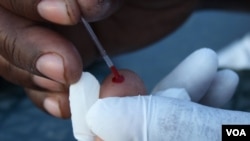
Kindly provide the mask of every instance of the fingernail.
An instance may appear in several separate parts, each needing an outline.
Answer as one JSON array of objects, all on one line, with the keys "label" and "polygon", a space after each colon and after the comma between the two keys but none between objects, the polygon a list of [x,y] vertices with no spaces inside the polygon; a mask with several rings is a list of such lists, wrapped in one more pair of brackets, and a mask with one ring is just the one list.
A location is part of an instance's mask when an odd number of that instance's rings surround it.
[{"label": "fingernail", "polygon": [[67,11],[67,7],[66,3],[62,0],[42,0],[37,7],[39,15],[45,19],[55,23],[64,24],[71,24],[71,20],[69,16]]},{"label": "fingernail", "polygon": [[47,77],[58,82],[62,83],[66,83],[66,81],[64,77],[64,66],[63,59],[58,55],[54,53],[51,53],[43,55],[37,60],[36,65],[36,67],[38,71]]},{"label": "fingernail", "polygon": [[54,98],[50,97],[49,97],[45,99],[43,105],[47,112],[48,112],[52,115],[56,117],[61,117],[62,115],[60,110],[58,101]]}]

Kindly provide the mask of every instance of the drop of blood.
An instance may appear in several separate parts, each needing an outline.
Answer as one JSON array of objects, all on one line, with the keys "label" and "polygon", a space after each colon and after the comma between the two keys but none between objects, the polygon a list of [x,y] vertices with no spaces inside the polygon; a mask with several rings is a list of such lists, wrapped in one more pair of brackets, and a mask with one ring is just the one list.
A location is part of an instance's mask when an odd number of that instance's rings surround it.
[{"label": "drop of blood", "polygon": [[113,79],[112,77],[112,82],[117,83],[122,83],[124,80],[124,76],[120,75],[117,70],[116,67],[113,66],[109,68],[111,69],[111,70],[114,75]]},{"label": "drop of blood", "polygon": [[122,83],[124,80],[124,76],[120,75],[116,76],[115,75],[112,79],[112,82],[117,83]]}]

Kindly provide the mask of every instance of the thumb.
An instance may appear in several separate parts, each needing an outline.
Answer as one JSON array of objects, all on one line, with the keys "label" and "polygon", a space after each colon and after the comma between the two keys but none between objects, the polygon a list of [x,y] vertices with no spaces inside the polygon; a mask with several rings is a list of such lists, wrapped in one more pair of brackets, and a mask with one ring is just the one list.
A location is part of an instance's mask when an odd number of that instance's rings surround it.
[{"label": "thumb", "polygon": [[98,136],[102,139],[106,141],[126,141],[130,140],[137,141],[142,141],[147,140],[147,126],[146,122],[147,122],[146,116],[144,116],[147,112],[147,106],[148,100],[152,96],[137,96],[133,97],[129,97],[121,98],[114,97],[110,98],[100,99],[92,106],[88,112],[86,117],[86,121],[90,129]]}]

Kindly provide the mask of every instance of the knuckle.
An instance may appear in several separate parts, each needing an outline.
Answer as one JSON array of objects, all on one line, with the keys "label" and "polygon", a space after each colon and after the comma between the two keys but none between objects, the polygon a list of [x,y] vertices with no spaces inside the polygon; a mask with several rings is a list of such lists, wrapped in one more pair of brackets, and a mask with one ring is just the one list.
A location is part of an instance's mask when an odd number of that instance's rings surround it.
[{"label": "knuckle", "polygon": [[8,60],[12,62],[14,63],[12,64],[21,64],[19,65],[23,64],[20,62],[20,53],[17,48],[17,42],[16,44],[17,39],[14,35],[14,37],[5,33],[0,31],[0,54]]}]

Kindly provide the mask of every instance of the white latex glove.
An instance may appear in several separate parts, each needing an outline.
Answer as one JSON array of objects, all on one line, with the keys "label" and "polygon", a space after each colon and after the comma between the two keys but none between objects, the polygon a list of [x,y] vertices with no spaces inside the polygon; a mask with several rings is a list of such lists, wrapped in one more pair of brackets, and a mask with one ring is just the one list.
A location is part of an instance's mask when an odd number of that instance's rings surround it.
[{"label": "white latex glove", "polygon": [[99,97],[100,85],[96,78],[91,74],[87,72],[83,72],[81,77],[80,80],[76,83],[70,86],[70,94],[69,99],[70,103],[71,115],[72,124],[74,137],[79,141],[94,141],[95,136],[91,131],[87,125],[86,122],[86,115],[90,107],[96,102]]},{"label": "white latex glove", "polygon": [[218,51],[219,61],[219,67],[224,68],[228,68],[236,70],[249,70],[250,68],[250,33],[249,33],[244,36],[244,37],[240,39],[235,41],[226,47]]},{"label": "white latex glove", "polygon": [[234,92],[238,82],[238,76],[233,72],[229,70],[217,71],[218,60],[216,55],[211,49],[202,49],[195,52],[188,57],[157,85],[150,96],[140,96],[120,98],[116,97],[100,99],[91,107],[86,116],[86,122],[92,132],[101,138],[105,141],[160,141],[164,140],[179,141],[185,141],[189,140],[194,141],[217,141],[221,140],[221,124],[250,124],[250,114],[245,112],[224,110],[217,108],[213,108],[205,105],[217,107],[222,105],[230,99]]},{"label": "white latex glove", "polygon": [[140,96],[121,98],[108,98],[97,101],[92,107],[87,115],[87,122],[91,130],[102,139],[105,141],[178,141],[221,141],[221,128],[222,124],[250,124],[250,114],[244,112],[224,110],[201,105],[187,100],[172,98],[163,95],[166,95],[173,93],[188,94],[182,89],[173,89],[171,90],[167,91],[162,95],[151,96]]}]

